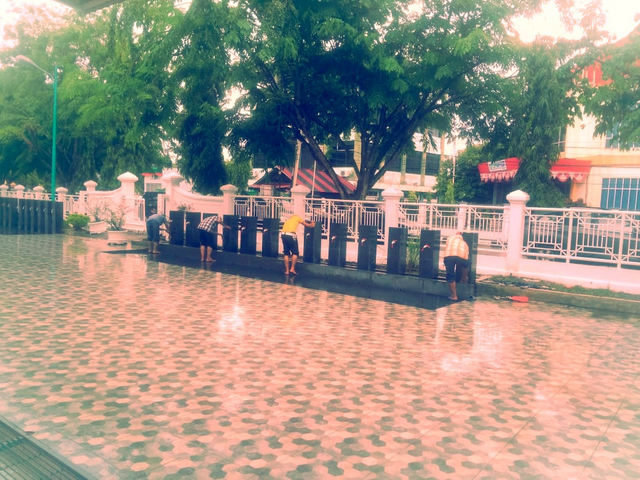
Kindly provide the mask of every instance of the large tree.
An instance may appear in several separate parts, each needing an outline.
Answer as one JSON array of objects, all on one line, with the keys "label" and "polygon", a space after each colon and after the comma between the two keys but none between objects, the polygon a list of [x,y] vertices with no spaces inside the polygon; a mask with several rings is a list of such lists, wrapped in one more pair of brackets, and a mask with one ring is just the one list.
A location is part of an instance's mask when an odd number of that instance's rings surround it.
[{"label": "large tree", "polygon": [[586,111],[597,118],[596,134],[611,134],[614,139],[618,141],[622,150],[640,146],[640,26],[627,37],[617,44],[608,46],[603,52],[599,60],[602,70],[602,78],[604,84],[596,87],[585,97]]},{"label": "large tree", "polygon": [[364,2],[360,0],[280,0],[276,1],[244,0],[238,3],[237,14],[244,16],[235,22],[240,31],[235,46],[239,83],[246,92],[239,103],[239,114],[246,113],[245,122],[238,127],[248,133],[239,136],[243,149],[273,157],[294,139],[305,143],[320,167],[332,177],[343,196],[347,196],[322,149],[324,143],[340,143],[346,134],[356,131],[362,142],[362,162],[354,165],[358,181],[355,197],[363,198],[396,159],[412,146],[412,135],[429,127],[448,131],[454,117],[473,122],[481,111],[492,117],[505,68],[511,66],[511,39],[508,35],[509,20],[516,14],[529,12],[541,2],[533,0],[486,0],[474,2],[458,0],[426,0],[422,2],[379,0]]},{"label": "large tree", "polygon": [[535,206],[564,207],[564,197],[551,179],[550,168],[559,159],[561,132],[581,115],[579,100],[583,86],[580,80],[582,67],[593,58],[594,52],[591,40],[586,37],[578,41],[565,41],[553,42],[547,38],[542,38],[531,44],[522,46],[518,68],[507,83],[503,85],[504,102],[499,114],[486,123],[488,129],[478,128],[489,141],[484,150],[491,159],[514,157],[520,158],[520,166],[514,181],[514,188],[525,191],[531,198],[530,204]]},{"label": "large tree", "polygon": [[223,154],[223,148],[229,127],[227,115],[223,108],[229,80],[230,55],[226,47],[224,35],[228,32],[229,10],[227,4],[210,0],[194,0],[173,40],[177,41],[176,56],[172,62],[173,78],[177,88],[180,108],[176,123],[175,132],[180,157],[178,166],[182,174],[193,183],[198,192],[205,194],[217,192],[220,186],[226,182],[227,176]]},{"label": "large tree", "polygon": [[98,179],[104,188],[117,186],[116,176],[127,170],[139,174],[150,169],[170,165],[168,155],[163,152],[163,142],[169,138],[163,126],[169,123],[175,112],[175,102],[167,81],[166,63],[156,61],[163,51],[163,40],[179,13],[170,0],[133,0],[87,17],[49,17],[40,9],[25,12],[25,16],[8,32],[15,45],[0,53],[2,64],[6,66],[0,70],[0,172],[6,180],[22,181],[29,172],[36,172],[38,178],[50,180],[52,87],[44,83],[42,73],[29,65],[12,62],[16,55],[25,55],[50,72],[55,62],[60,70],[58,113],[57,174],[58,184],[77,191],[85,180]]}]

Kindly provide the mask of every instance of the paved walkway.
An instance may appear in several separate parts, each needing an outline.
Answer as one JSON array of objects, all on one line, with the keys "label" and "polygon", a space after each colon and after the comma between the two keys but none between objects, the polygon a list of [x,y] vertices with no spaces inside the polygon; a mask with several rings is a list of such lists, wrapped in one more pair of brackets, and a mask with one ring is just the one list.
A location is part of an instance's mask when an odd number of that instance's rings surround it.
[{"label": "paved walkway", "polygon": [[137,254],[107,254],[106,240],[53,236],[0,236],[0,415],[95,478],[540,478],[631,478],[640,476],[640,323],[635,319],[552,305],[481,300],[426,310],[220,273],[171,265]]}]

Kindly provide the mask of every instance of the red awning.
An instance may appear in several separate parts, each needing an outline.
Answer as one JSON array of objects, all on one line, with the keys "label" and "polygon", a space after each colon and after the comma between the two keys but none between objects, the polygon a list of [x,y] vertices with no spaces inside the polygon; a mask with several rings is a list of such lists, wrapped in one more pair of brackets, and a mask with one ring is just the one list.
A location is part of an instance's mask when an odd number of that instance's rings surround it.
[{"label": "red awning", "polygon": [[562,158],[557,161],[551,168],[550,170],[552,178],[556,179],[562,182],[564,182],[569,179],[578,182],[583,182],[589,174],[591,166],[591,161],[587,160],[583,160]]},{"label": "red awning", "polygon": [[480,173],[481,181],[486,182],[499,182],[512,180],[515,176],[518,170],[521,161],[515,157],[509,158],[492,162],[479,163],[478,168]]},{"label": "red awning", "polygon": [[[514,178],[518,170],[521,161],[517,157],[512,157],[507,159],[491,162],[485,162],[478,165],[478,169],[480,173],[481,181],[486,182],[494,182],[509,181]],[[587,160],[579,160],[575,159],[561,158],[550,168],[551,177],[563,182],[570,179],[576,182],[583,182],[589,174],[591,166],[591,161]]]}]

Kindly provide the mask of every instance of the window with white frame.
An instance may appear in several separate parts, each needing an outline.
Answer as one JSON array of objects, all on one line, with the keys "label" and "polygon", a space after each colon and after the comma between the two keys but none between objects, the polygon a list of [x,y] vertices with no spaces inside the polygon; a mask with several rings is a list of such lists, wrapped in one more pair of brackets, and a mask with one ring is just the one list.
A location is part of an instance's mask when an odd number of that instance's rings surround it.
[{"label": "window with white frame", "polygon": [[601,208],[606,209],[616,209],[623,210],[640,211],[640,178],[604,178],[602,181],[601,204]]}]

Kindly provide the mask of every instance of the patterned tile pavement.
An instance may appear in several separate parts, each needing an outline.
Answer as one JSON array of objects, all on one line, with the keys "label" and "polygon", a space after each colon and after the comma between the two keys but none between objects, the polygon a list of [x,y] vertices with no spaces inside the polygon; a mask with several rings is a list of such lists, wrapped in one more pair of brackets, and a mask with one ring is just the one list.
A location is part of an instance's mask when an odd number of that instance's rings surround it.
[{"label": "patterned tile pavement", "polygon": [[64,236],[0,236],[0,415],[67,459],[93,478],[232,478],[316,479],[335,478],[500,478],[640,478],[640,324],[637,319],[559,306],[482,300],[426,310],[278,283],[168,264],[141,254],[108,254],[106,241]]}]

